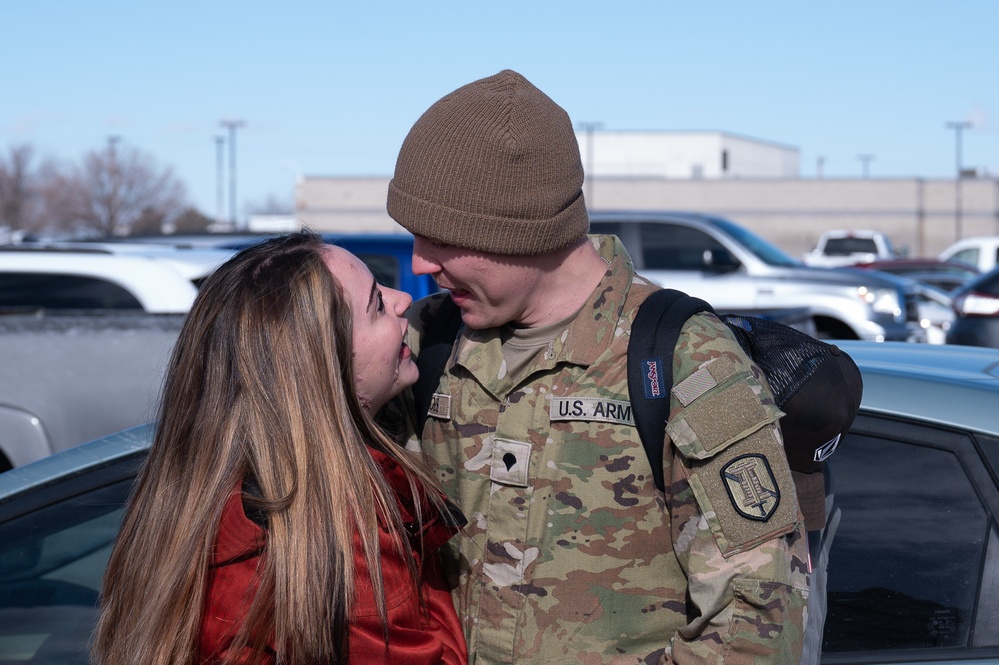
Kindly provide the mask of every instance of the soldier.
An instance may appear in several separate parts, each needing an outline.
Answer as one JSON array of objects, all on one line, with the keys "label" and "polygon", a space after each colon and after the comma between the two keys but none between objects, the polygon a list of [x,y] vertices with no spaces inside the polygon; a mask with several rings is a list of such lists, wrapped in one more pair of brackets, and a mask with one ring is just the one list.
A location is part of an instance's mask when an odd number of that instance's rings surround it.
[{"label": "soldier", "polygon": [[780,415],[760,372],[714,315],[697,315],[687,322],[673,360],[674,386],[663,461],[667,492],[657,492],[631,413],[625,364],[630,328],[639,305],[656,287],[638,276],[621,242],[614,236],[590,236],[582,191],[583,173],[572,124],[565,111],[518,73],[508,70],[462,87],[433,104],[413,126],[401,148],[386,204],[392,217],[415,235],[413,271],[431,274],[448,293],[423,300],[410,308],[412,347],[418,351],[420,330],[430,324],[443,298],[450,297],[460,309],[463,323],[446,369],[436,388],[419,444],[446,491],[470,519],[467,528],[445,548],[445,566],[453,570],[454,598],[474,663],[796,663],[800,657],[808,565],[804,532],[777,422]]}]

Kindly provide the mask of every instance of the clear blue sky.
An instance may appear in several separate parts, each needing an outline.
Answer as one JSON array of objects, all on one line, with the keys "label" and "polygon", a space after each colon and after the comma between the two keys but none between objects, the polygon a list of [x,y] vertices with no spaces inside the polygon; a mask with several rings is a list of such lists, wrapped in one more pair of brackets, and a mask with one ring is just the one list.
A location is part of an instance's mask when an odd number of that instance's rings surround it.
[{"label": "clear blue sky", "polygon": [[[410,126],[429,105],[456,87],[506,68],[515,68],[562,105],[576,122],[599,122],[607,130],[720,130],[799,147],[802,177],[814,177],[821,156],[826,177],[860,177],[863,169],[859,154],[872,154],[870,177],[952,177],[955,170],[955,131],[944,128],[947,121],[973,121],[976,127],[963,133],[963,164],[999,174],[999,0],[840,0],[836,2],[663,0],[600,2],[582,0],[432,1],[274,1],[8,0],[0,5],[0,152],[14,144],[31,143],[39,156],[74,160],[115,136],[171,167],[187,187],[191,202],[211,216],[216,211],[216,136],[223,135],[220,119],[241,119],[247,124],[237,132],[237,189],[240,208],[272,196],[291,203],[295,175],[391,175],[397,150]],[[222,184],[228,205],[228,175]]]}]

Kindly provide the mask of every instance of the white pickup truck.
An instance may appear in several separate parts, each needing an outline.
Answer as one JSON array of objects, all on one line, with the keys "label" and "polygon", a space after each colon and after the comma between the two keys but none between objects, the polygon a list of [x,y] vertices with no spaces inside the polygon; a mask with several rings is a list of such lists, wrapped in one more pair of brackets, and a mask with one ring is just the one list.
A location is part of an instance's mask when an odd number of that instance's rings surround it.
[{"label": "white pickup truck", "polygon": [[822,234],[813,250],[802,257],[803,262],[807,265],[815,267],[840,267],[872,262],[878,260],[890,260],[898,257],[888,236],[881,232],[870,230],[833,230]]}]

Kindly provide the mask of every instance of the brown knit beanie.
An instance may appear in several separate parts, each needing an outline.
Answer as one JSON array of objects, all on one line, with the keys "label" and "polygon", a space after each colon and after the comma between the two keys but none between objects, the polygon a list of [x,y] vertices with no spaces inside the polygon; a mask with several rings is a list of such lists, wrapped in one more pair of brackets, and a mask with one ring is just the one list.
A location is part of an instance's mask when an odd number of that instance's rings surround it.
[{"label": "brown knit beanie", "polygon": [[568,114],[520,74],[506,69],[496,75],[467,84],[437,101],[416,121],[401,147],[387,199],[388,213],[410,232],[442,243],[497,254],[536,255],[562,249],[587,234],[589,223],[582,191],[583,173],[578,146]]}]

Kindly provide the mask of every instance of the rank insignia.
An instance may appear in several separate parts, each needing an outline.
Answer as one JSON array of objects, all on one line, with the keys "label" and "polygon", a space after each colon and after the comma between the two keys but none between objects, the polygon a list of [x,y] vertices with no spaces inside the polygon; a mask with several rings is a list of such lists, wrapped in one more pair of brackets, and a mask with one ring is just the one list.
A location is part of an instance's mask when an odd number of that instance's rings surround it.
[{"label": "rank insignia", "polygon": [[758,454],[746,454],[733,459],[722,467],[720,474],[732,504],[736,511],[745,518],[760,521],[767,521],[775,512],[780,502],[780,494],[776,480],[766,458]]}]

